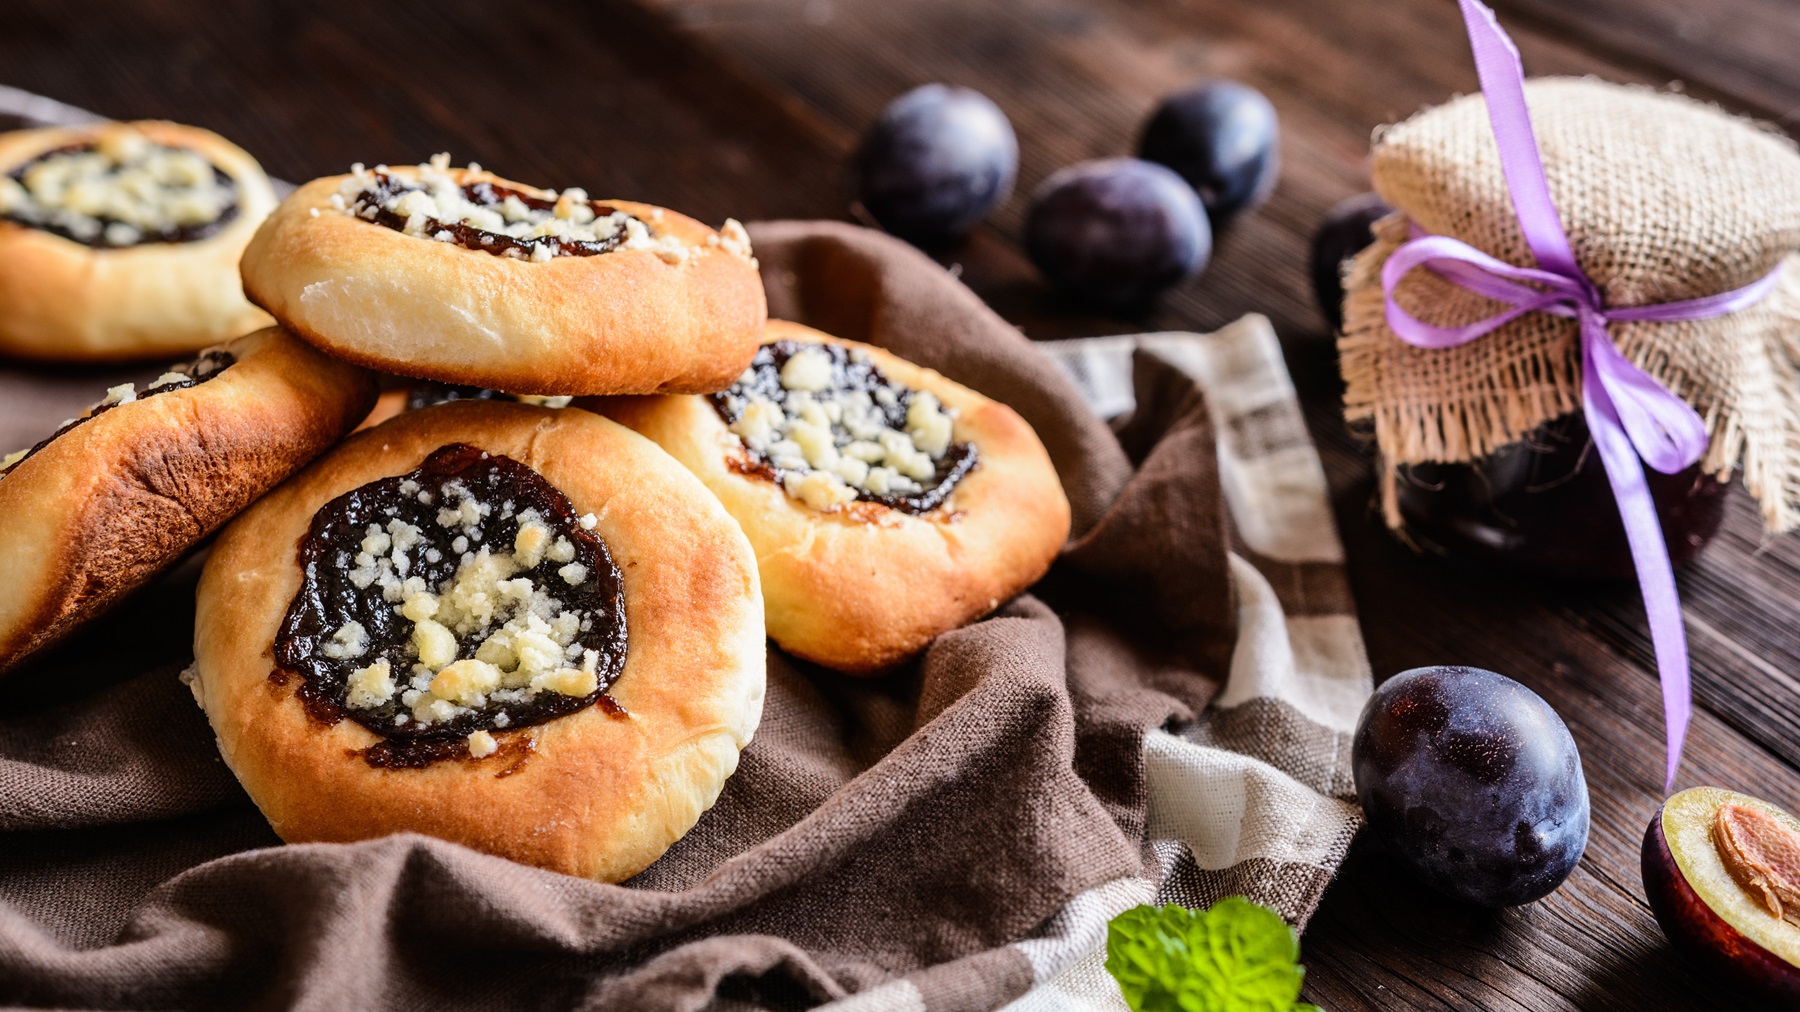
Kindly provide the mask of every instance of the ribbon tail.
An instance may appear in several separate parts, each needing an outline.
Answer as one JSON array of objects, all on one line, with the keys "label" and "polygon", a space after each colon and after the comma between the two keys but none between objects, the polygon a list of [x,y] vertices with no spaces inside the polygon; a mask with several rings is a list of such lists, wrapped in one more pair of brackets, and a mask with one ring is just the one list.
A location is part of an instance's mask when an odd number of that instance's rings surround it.
[{"label": "ribbon tail", "polygon": [[1553,203],[1524,92],[1524,73],[1517,47],[1500,26],[1493,11],[1478,0],[1459,0],[1505,179],[1526,242],[1540,266],[1568,277],[1581,276],[1572,248]]},{"label": "ribbon tail", "polygon": [[1672,791],[1691,715],[1691,689],[1687,647],[1677,589],[1669,554],[1641,461],[1591,360],[1590,343],[1584,341],[1584,403],[1586,419],[1615,496],[1635,566],[1660,678],[1665,718],[1666,750],[1666,791]]},{"label": "ribbon tail", "polygon": [[1656,471],[1671,475],[1691,466],[1703,456],[1709,441],[1707,426],[1698,413],[1689,405],[1627,359],[1612,342],[1604,324],[1590,312],[1581,313],[1581,323],[1584,352],[1584,374],[1594,376],[1606,392],[1609,403],[1642,461]]}]

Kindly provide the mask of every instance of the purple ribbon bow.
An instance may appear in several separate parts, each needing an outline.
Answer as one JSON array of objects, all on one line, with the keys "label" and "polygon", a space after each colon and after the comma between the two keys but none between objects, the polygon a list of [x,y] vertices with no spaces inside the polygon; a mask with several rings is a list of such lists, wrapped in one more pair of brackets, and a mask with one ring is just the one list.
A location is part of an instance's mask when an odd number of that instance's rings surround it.
[{"label": "purple ribbon bow", "polygon": [[[1507,185],[1525,240],[1539,267],[1515,267],[1448,236],[1426,235],[1405,243],[1390,256],[1382,271],[1388,325],[1402,340],[1422,348],[1447,348],[1470,342],[1529,312],[1544,312],[1579,320],[1584,414],[1614,494],[1626,532],[1646,610],[1663,692],[1667,749],[1667,790],[1672,790],[1691,711],[1690,680],[1685,637],[1671,563],[1642,465],[1673,474],[1700,460],[1709,440],[1706,424],[1690,406],[1628,360],[1613,343],[1607,329],[1610,321],[1678,322],[1718,317],[1756,304],[1775,286],[1779,268],[1746,287],[1712,296],[1640,307],[1610,307],[1579,267],[1552,202],[1524,96],[1524,76],[1518,51],[1488,8],[1476,0],[1460,0]],[[1402,277],[1423,265],[1463,288],[1513,307],[1491,318],[1458,328],[1433,327],[1400,308],[1394,293]]]}]

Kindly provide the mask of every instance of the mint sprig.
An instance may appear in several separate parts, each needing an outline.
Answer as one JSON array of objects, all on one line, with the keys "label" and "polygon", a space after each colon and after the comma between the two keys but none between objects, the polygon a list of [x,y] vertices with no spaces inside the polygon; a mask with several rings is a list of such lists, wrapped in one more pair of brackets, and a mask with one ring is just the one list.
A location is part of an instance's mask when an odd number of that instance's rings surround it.
[{"label": "mint sprig", "polygon": [[1299,946],[1295,932],[1274,912],[1240,897],[1226,897],[1204,912],[1172,904],[1161,907],[1135,906],[1109,922],[1106,969],[1116,980],[1133,1012],[1319,1012],[1315,1006],[1297,1002],[1305,970],[1298,964]]}]

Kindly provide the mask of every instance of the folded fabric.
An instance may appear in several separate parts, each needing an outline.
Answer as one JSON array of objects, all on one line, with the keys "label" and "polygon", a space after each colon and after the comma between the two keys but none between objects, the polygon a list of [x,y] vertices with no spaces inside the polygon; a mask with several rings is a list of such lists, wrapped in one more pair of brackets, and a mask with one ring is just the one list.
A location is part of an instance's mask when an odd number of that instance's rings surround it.
[{"label": "folded fabric", "polygon": [[[94,653],[129,623],[136,655],[150,657],[187,635],[177,619],[193,588],[179,573],[149,591],[160,619],[114,617],[0,696],[0,1003],[92,1007],[574,1007],[687,1010],[712,1007],[990,1009],[1020,998],[1037,1007],[1123,1007],[1097,961],[1107,916],[1155,896],[1199,904],[1235,891],[1304,924],[1358,824],[1348,777],[1347,735],[1370,685],[1318,465],[1266,323],[1254,318],[1217,335],[1111,339],[1042,352],[928,258],[884,236],[833,222],[774,222],[751,228],[774,315],[889,348],[1017,408],[1047,444],[1074,507],[1074,541],[1041,585],[969,627],[944,635],[913,665],[881,680],[851,680],[771,652],[764,722],[716,806],[654,866],[619,887],[564,877],[413,835],[349,845],[280,846],[218,761],[205,723],[169,663],[141,673]],[[1091,395],[1135,402],[1116,434],[1085,404],[1078,379]]]}]

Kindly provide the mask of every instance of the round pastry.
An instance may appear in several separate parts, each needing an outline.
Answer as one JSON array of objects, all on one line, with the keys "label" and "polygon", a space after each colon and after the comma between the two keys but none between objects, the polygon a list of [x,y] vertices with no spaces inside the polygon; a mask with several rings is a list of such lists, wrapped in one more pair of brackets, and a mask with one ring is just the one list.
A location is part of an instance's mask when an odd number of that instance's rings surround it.
[{"label": "round pastry", "polygon": [[173,562],[257,498],[340,439],[367,412],[376,395],[374,376],[359,368],[330,359],[277,328],[269,328],[206,352],[192,363],[170,369],[140,392],[129,382],[112,388],[101,402],[36,446],[0,457],[0,664],[0,672],[62,637]]},{"label": "round pastry", "polygon": [[289,842],[362,840],[405,830],[424,833],[536,866],[607,881],[623,880],[648,866],[713,803],[760,719],[765,673],[762,603],[753,559],[743,534],[695,478],[646,439],[587,411],[467,401],[407,412],[356,436],[259,502],[219,536],[200,581],[192,687],[217,736],[222,756],[279,835]]},{"label": "round pastry", "polygon": [[1054,560],[1069,532],[1070,509],[1048,455],[1029,425],[1008,407],[888,352],[783,321],[770,320],[752,365],[728,390],[707,396],[607,398],[593,407],[650,437],[695,472],[741,525],[755,550],[767,604],[768,634],[790,653],[841,671],[871,674],[921,651],[933,637],[983,615],[1036,581]]},{"label": "round pastry", "polygon": [[254,237],[242,260],[243,281],[250,298],[299,335],[342,358],[403,375],[529,394],[705,392],[723,387],[747,365],[766,313],[763,289],[746,233],[734,220],[717,232],[681,214],[638,202],[590,200],[582,190],[544,191],[503,179],[474,166],[458,170],[442,154],[425,166],[366,169],[312,181],[285,200]]},{"label": "round pastry", "polygon": [[252,234],[276,203],[270,183],[252,156],[209,131],[165,122],[138,122],[0,133],[0,353],[45,360],[120,360],[194,351],[270,323],[244,298],[237,263]]}]

